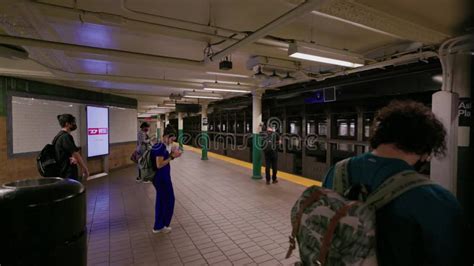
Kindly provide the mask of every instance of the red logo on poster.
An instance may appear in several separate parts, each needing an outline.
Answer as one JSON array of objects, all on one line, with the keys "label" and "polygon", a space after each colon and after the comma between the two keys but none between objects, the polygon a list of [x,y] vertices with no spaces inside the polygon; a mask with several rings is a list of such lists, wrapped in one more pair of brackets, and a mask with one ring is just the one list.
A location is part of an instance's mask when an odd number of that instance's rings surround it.
[{"label": "red logo on poster", "polygon": [[107,135],[108,133],[108,129],[106,128],[89,128],[88,131],[88,135]]}]

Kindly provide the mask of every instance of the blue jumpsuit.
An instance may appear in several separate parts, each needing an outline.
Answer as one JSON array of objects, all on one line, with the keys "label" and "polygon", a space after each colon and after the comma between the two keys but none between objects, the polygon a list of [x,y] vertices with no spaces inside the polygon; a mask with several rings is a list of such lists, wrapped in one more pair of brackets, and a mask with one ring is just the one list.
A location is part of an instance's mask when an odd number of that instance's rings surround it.
[{"label": "blue jumpsuit", "polygon": [[170,173],[170,164],[168,164],[163,167],[159,169],[156,166],[156,157],[163,157],[166,161],[170,155],[166,148],[166,145],[162,143],[157,143],[152,147],[151,156],[152,164],[156,171],[156,173],[153,180],[153,184],[155,188],[157,193],[156,197],[155,212],[155,217],[154,230],[159,230],[166,226],[169,227],[173,215],[175,200],[174,193]]}]

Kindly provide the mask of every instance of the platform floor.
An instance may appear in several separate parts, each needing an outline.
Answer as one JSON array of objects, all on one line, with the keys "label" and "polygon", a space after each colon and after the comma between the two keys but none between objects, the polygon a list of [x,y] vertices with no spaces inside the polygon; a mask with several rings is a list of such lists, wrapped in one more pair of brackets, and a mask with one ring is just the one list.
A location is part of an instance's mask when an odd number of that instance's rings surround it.
[{"label": "platform floor", "polygon": [[289,265],[298,260],[298,252],[288,259],[284,259],[288,246],[288,237],[290,233],[290,211],[293,203],[306,187],[282,180],[277,184],[266,185],[263,180],[252,180],[248,169],[216,159],[201,162],[199,154],[187,150],[183,157],[172,162],[172,177],[176,198],[175,213],[171,226],[173,231],[169,234],[153,234],[155,190],[152,184],[139,184],[135,182],[136,169],[132,167],[113,172],[109,176],[87,181],[88,219],[88,265]]}]

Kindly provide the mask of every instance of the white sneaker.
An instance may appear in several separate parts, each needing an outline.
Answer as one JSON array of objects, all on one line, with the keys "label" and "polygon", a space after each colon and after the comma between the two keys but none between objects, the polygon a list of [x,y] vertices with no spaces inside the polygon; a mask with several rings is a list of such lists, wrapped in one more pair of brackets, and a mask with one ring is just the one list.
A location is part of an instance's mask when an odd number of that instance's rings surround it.
[{"label": "white sneaker", "polygon": [[166,234],[171,232],[171,228],[169,227],[163,227],[163,228],[158,230],[152,229],[152,233],[157,234],[163,233]]}]

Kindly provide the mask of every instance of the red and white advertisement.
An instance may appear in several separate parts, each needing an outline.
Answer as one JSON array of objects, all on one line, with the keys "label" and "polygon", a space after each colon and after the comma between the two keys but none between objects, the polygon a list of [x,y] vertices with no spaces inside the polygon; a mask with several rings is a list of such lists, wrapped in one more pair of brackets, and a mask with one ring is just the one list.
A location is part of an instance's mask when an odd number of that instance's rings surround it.
[{"label": "red and white advertisement", "polygon": [[88,134],[87,138],[88,142],[88,157],[91,157],[103,155],[107,155],[109,152],[109,112],[108,108],[102,107],[87,106],[87,130]]}]

